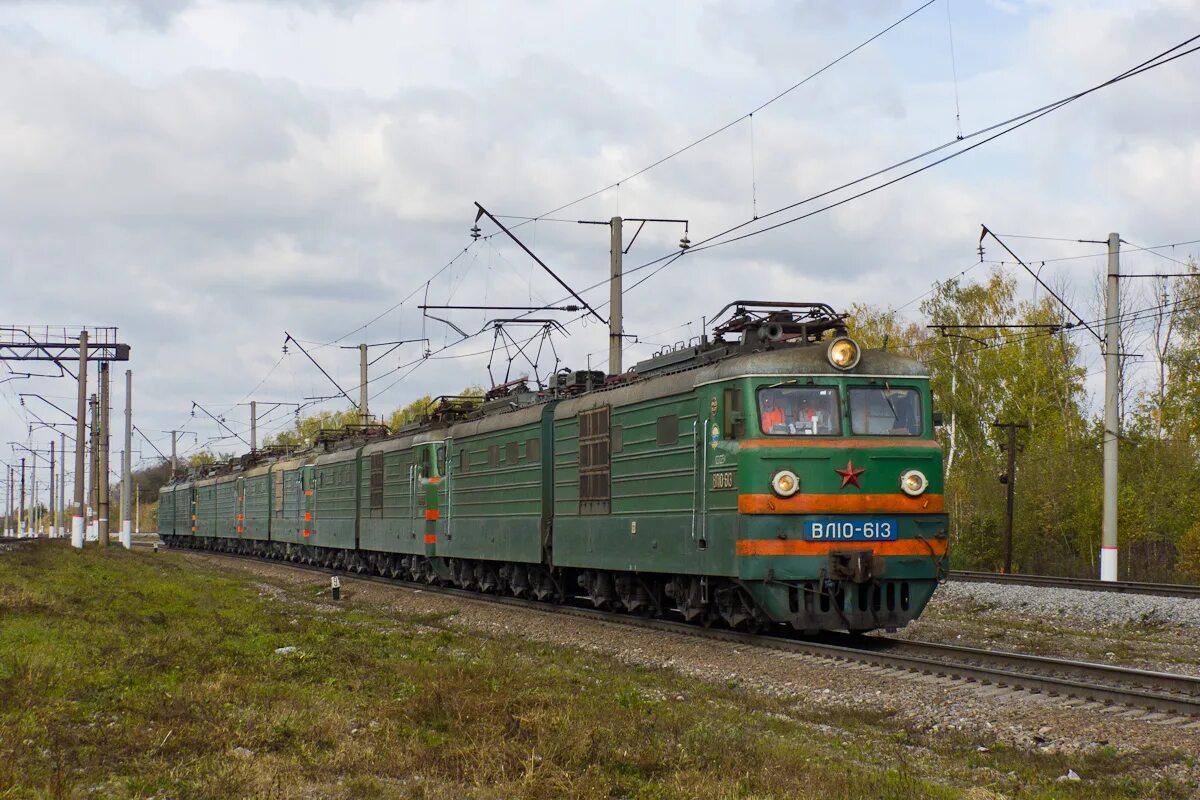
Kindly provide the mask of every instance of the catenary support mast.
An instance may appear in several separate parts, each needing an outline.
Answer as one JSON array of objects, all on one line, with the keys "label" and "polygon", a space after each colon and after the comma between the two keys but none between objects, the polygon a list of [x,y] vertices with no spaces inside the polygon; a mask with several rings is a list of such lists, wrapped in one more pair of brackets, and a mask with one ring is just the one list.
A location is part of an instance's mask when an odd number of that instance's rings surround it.
[{"label": "catenary support mast", "polygon": [[1118,460],[1120,377],[1119,280],[1119,233],[1110,233],[1108,239],[1108,260],[1106,302],[1105,359],[1105,397],[1103,451],[1103,515],[1100,577],[1101,581],[1116,581],[1118,577],[1118,514],[1117,503],[1118,481]]},{"label": "catenary support mast", "polygon": [[59,536],[64,536],[68,535],[68,520],[66,514],[67,505],[66,502],[66,437],[65,432],[60,432],[60,446],[61,456],[59,464],[60,489],[59,494],[59,518],[61,527],[59,531]]},{"label": "catenary support mast", "polygon": [[370,422],[368,406],[368,361],[369,347],[367,343],[363,343],[358,346],[360,354],[360,381],[359,420],[362,425],[366,425]]},{"label": "catenary support mast", "polygon": [[109,477],[110,461],[110,434],[109,417],[110,395],[110,371],[108,362],[100,364],[100,414],[99,453],[97,465],[98,480],[97,484],[98,500],[97,504],[98,520],[98,540],[101,547],[107,547],[109,543],[109,513],[110,491]]},{"label": "catenary support mast", "polygon": [[54,538],[56,534],[56,507],[55,503],[56,479],[55,471],[56,463],[56,453],[55,451],[56,443],[51,440],[50,445],[49,468],[49,500],[47,509],[49,516],[49,537]]},{"label": "catenary support mast", "polygon": [[72,546],[78,549],[83,547],[84,537],[84,518],[86,505],[85,486],[85,439],[87,414],[88,333],[84,329],[79,336],[78,396],[77,403],[75,461],[75,501],[76,507],[72,520]]},{"label": "catenary support mast", "polygon": [[618,375],[623,372],[622,359],[623,327],[622,288],[623,254],[623,219],[619,216],[613,216],[610,221],[610,300],[608,374]]},{"label": "catenary support mast", "polygon": [[99,451],[99,403],[97,393],[93,392],[89,398],[91,425],[89,439],[89,461],[88,520],[88,538],[93,541],[97,541],[97,509],[98,505],[97,482],[97,462]]},{"label": "catenary support mast", "polygon": [[120,542],[126,549],[130,549],[132,545],[131,504],[132,449],[132,370],[126,370],[125,432],[121,487],[122,523]]}]

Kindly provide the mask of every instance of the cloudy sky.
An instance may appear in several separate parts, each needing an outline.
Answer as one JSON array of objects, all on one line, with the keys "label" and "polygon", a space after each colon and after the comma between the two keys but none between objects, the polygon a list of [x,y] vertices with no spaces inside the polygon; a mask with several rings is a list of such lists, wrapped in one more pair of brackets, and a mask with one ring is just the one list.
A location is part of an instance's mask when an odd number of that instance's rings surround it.
[{"label": "cloudy sky", "polygon": [[[695,241],[1110,78],[1200,31],[1200,1],[937,0],[886,34],[767,107],[669,161],[626,181],[642,168],[749,112],[920,6],[921,0],[711,2],[470,2],[122,0],[0,1],[0,319],[10,323],[116,326],[133,349],[137,424],[163,449],[166,429],[187,428],[183,447],[202,446],[220,431],[190,405],[197,400],[245,436],[249,399],[293,402],[335,391],[294,346],[281,350],[288,330],[354,395],[358,353],[338,346],[428,337],[435,357],[420,363],[421,344],[407,344],[372,367],[372,410],[390,410],[420,395],[486,383],[490,332],[453,346],[458,334],[415,309],[420,302],[536,304],[562,300],[563,290],[504,238],[469,239],[476,200],[497,214],[545,217],[516,233],[575,288],[594,286],[607,276],[608,230],[574,222],[622,216],[686,218]],[[699,335],[700,319],[740,296],[890,305],[916,317],[919,296],[974,264],[980,223],[1004,233],[1103,240],[1111,229],[1142,246],[1200,239],[1195,188],[1200,182],[1200,53],[1109,88],[911,179],[774,231],[686,256],[627,294],[628,365],[663,344]],[[1031,260],[1086,256],[1047,264],[1043,273],[1094,313],[1094,279],[1104,269],[1098,246],[1022,238],[1017,252]],[[0,383],[0,433],[23,442],[32,413],[53,422],[62,416],[36,399],[22,409],[17,392],[38,392],[65,406],[73,393],[66,380],[32,379]],[[605,329],[577,321],[554,344],[563,366],[605,365]],[[626,259],[630,269],[676,250],[680,225],[648,225]],[[1146,251],[1126,258],[1125,270],[1151,272],[1172,264]],[[473,334],[487,318],[483,312],[452,312],[456,325]],[[286,406],[260,423],[260,437],[290,422]],[[780,222],[823,204],[811,203],[769,220]],[[234,439],[209,445],[226,452],[246,449]],[[1196,245],[1157,251],[1183,260]],[[545,374],[555,365],[547,346],[537,366]],[[584,296],[596,304],[608,299],[602,284]],[[501,381],[507,360],[498,354],[492,368]],[[139,438],[138,457],[155,455]]]}]

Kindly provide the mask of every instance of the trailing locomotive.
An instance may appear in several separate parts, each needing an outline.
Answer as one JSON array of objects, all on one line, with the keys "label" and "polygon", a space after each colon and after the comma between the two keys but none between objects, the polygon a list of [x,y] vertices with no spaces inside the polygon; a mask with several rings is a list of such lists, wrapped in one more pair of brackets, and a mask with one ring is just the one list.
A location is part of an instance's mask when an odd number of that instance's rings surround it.
[{"label": "trailing locomotive", "polygon": [[883,350],[863,350],[846,334],[845,317],[824,304],[792,304],[780,308],[743,300],[724,308],[713,337],[661,353],[621,376],[561,371],[549,391],[531,391],[522,383],[495,388],[485,399],[443,398],[422,424],[385,436],[351,435],[301,454],[274,457],[254,454],[214,474],[171,484],[160,492],[160,535],[169,545],[246,553],[558,602],[582,596],[598,607],[755,629],[783,624],[799,631],[897,629],[919,616],[948,567],[948,520],[943,507],[941,450],[935,438],[927,372],[917,362]]}]

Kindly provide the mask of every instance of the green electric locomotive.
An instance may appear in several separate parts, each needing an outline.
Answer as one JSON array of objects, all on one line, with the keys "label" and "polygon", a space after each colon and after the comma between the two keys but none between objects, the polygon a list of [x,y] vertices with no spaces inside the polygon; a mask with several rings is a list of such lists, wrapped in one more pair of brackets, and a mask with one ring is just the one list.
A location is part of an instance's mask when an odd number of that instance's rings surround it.
[{"label": "green electric locomotive", "polygon": [[236,551],[556,602],[585,601],[597,607],[754,629],[783,625],[799,631],[895,629],[918,617],[948,569],[948,523],[943,504],[941,451],[934,434],[928,374],[918,362],[883,350],[865,350],[846,335],[845,318],[825,304],[766,304],[742,301],[724,308],[713,336],[666,350],[619,376],[561,371],[548,389],[531,390],[521,380],[495,389],[483,399],[444,398],[424,423],[383,438],[350,437],[275,461],[250,458],[217,474],[163,489],[159,533],[171,545]]}]

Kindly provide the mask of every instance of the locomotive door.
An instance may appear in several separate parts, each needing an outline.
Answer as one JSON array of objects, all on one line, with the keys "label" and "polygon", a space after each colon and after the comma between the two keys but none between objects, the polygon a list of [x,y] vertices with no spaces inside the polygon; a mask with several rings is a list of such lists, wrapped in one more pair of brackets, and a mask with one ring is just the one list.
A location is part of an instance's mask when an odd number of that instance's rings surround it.
[{"label": "locomotive door", "polygon": [[438,515],[434,522],[432,533],[437,534],[437,519],[444,520],[443,527],[443,534],[447,540],[451,540],[451,477],[453,460],[449,455],[452,451],[453,439],[448,437],[437,448],[438,455],[437,462],[439,483],[437,487],[437,503]]},{"label": "locomotive door", "polygon": [[314,513],[315,507],[314,489],[315,485],[315,465],[309,464],[301,467],[298,477],[298,488],[300,492],[300,507],[302,511],[302,535],[309,538],[315,531]]},{"label": "locomotive door", "polygon": [[197,535],[197,520],[198,498],[198,491],[193,483],[189,488],[189,493],[188,503],[190,522],[190,529],[193,536]]},{"label": "locomotive door", "polygon": [[408,527],[410,538],[415,538],[416,522],[417,469],[415,462],[409,465],[408,470],[409,483],[408,490]]},{"label": "locomotive door", "polygon": [[235,532],[237,536],[241,537],[244,533],[245,529],[245,477],[237,478],[234,485],[236,522]]},{"label": "locomotive door", "polygon": [[697,547],[704,549],[707,545],[706,529],[707,515],[707,489],[709,454],[707,445],[708,431],[713,422],[713,415],[709,413],[708,397],[700,396],[697,400],[697,412],[693,420],[692,432],[693,436],[692,445],[693,471],[692,538]]}]

